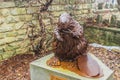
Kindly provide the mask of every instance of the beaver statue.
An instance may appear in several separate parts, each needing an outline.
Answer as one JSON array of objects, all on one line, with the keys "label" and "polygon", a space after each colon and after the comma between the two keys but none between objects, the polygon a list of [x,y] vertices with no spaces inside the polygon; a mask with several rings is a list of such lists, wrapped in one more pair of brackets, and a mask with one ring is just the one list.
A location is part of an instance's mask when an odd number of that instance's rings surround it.
[{"label": "beaver statue", "polygon": [[55,46],[54,44],[55,50],[54,49],[55,56],[50,59],[47,63],[49,66],[59,66],[61,65],[61,61],[76,61],[77,65],[79,70],[84,73],[88,76],[96,76],[100,75],[100,73],[101,71],[99,66],[96,61],[89,56],[86,51],[87,51],[88,43],[84,36],[83,29],[83,27],[67,13],[64,13],[60,15],[57,26],[54,31],[55,37]]}]

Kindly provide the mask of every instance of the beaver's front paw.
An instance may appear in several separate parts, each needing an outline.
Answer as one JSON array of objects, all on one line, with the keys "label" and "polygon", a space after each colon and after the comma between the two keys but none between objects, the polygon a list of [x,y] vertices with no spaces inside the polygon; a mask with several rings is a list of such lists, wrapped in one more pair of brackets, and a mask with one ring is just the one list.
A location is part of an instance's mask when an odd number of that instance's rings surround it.
[{"label": "beaver's front paw", "polygon": [[60,60],[56,57],[51,57],[53,58],[49,58],[51,59],[47,61],[47,65],[52,66],[60,66]]},{"label": "beaver's front paw", "polygon": [[62,42],[63,40],[64,39],[59,36],[57,36],[57,40]]}]

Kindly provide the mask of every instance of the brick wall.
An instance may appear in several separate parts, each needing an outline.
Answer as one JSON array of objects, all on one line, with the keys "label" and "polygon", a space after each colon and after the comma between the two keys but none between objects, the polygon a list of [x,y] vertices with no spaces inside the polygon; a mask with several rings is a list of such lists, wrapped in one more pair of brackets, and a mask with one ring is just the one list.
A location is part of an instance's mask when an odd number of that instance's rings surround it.
[{"label": "brick wall", "polygon": [[[20,7],[16,7],[14,2],[1,2],[0,5],[0,53],[1,57],[0,59],[5,59],[9,57],[14,56],[16,54],[18,54],[23,53],[27,51],[27,47],[29,42],[30,41],[26,39],[28,38],[25,38],[26,34],[25,36],[26,32],[26,25],[27,27],[26,23],[30,21],[31,21],[34,16],[30,14],[27,13],[27,9],[23,7],[24,8]],[[23,41],[24,39],[24,43],[23,45]]]}]

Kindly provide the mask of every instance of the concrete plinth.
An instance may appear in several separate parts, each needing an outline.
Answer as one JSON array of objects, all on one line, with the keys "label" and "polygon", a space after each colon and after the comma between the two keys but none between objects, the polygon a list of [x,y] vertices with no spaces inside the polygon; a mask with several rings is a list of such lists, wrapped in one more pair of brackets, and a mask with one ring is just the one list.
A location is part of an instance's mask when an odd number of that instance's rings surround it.
[{"label": "concrete plinth", "polygon": [[100,78],[89,78],[83,77],[75,73],[68,70],[67,70],[60,68],[54,68],[47,66],[46,61],[48,60],[53,56],[55,55],[53,54],[49,54],[51,55],[48,55],[44,57],[34,61],[30,64],[30,68],[31,80],[113,80],[113,71],[111,70],[104,64],[98,59],[93,55],[91,53],[90,55],[96,60],[103,70],[103,72],[104,76]]}]

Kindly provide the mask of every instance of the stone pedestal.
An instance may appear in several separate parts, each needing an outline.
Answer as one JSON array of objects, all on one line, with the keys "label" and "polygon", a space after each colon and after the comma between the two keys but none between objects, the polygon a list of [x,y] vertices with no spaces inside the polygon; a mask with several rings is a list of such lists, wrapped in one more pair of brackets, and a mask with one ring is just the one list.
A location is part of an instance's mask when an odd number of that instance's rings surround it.
[{"label": "stone pedestal", "polygon": [[98,59],[93,55],[91,53],[90,55],[96,60],[103,70],[103,72],[104,76],[100,78],[89,78],[83,77],[75,73],[68,70],[67,70],[60,68],[54,68],[47,66],[46,61],[48,60],[53,56],[55,55],[53,54],[49,54],[51,55],[48,55],[35,61],[34,61],[30,64],[30,68],[31,80],[113,80],[113,71],[111,70],[104,64]]}]

